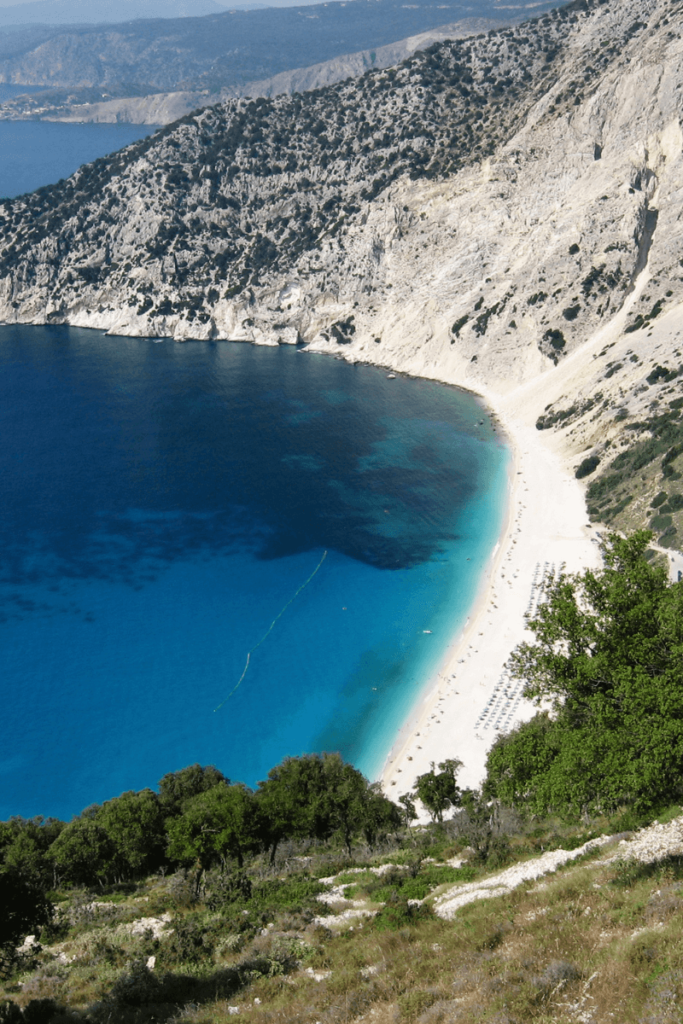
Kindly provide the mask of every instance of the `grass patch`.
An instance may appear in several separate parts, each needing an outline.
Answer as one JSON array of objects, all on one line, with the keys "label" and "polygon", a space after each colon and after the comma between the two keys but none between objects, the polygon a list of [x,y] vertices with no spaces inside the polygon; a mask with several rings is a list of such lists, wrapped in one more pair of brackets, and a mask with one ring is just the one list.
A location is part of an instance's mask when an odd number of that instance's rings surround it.
[{"label": "grass patch", "polygon": [[[217,907],[210,897],[219,879],[210,876],[195,902],[188,906],[178,894],[178,878],[151,878],[126,898],[116,900],[117,920],[91,920],[86,928],[73,924],[51,947],[48,935],[33,962],[5,981],[0,997],[23,1009],[15,1024],[36,1019],[46,1023],[123,1024],[181,1021],[191,1024],[220,1024],[235,1019],[234,1006],[257,1024],[347,1024],[363,1016],[377,1024],[520,1021],[537,1024],[574,1019],[564,1007],[580,1005],[595,1018],[634,1024],[668,1011],[683,973],[683,857],[648,866],[621,860],[603,863],[619,847],[601,848],[555,873],[498,898],[463,906],[452,922],[437,918],[430,906],[409,903],[437,887],[470,881],[485,872],[470,865],[456,868],[419,859],[422,847],[454,848],[453,836],[435,826],[409,836],[403,848],[387,851],[378,859],[406,862],[380,876],[369,870],[378,858],[355,856],[362,873],[350,872],[347,858],[334,884],[352,884],[356,897],[386,903],[374,918],[355,919],[338,935],[315,922],[325,909],[315,895],[326,887],[315,877],[322,862],[305,871],[280,863],[277,876],[268,876],[262,862],[250,867],[251,898]],[[645,823],[627,812],[586,826],[554,820],[530,823],[510,838],[510,858],[514,863],[551,848],[577,848],[603,831],[636,827]],[[171,908],[170,933],[156,939],[151,933],[132,935],[129,922],[149,915],[151,906]],[[74,900],[82,906],[91,894],[61,892],[60,905],[65,916]],[[662,823],[680,813],[679,806],[661,810]],[[55,961],[60,950],[66,962]]]}]

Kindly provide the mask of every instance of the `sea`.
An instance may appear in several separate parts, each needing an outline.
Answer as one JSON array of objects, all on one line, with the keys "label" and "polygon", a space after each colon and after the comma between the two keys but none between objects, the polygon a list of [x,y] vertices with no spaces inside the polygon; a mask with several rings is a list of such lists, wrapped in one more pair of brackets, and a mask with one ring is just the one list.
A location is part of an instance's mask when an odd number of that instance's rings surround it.
[{"label": "sea", "polygon": [[[156,130],[156,126],[127,124],[100,124],[29,121],[0,121],[0,198],[12,198],[68,177],[80,166],[132,143]],[[11,97],[11,92],[20,88],[0,85],[0,102]]]},{"label": "sea", "polygon": [[[3,708],[0,753],[0,816],[71,816],[122,791],[154,786],[162,775],[194,762],[216,765],[232,780],[254,785],[285,757],[316,751],[338,751],[373,780],[379,774],[396,734],[437,670],[471,607],[501,529],[507,494],[509,449],[476,396],[448,386],[302,351],[296,347],[122,338],[70,327],[0,326],[0,686]],[[100,156],[121,137],[100,135]],[[88,147],[70,144],[72,162]],[[68,173],[56,159],[52,178]]]}]

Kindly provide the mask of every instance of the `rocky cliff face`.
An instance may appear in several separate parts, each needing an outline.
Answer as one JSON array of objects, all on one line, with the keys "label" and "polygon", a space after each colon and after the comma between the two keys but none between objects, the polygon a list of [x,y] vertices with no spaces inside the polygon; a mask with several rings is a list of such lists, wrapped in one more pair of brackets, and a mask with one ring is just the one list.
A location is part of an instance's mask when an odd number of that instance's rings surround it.
[{"label": "rocky cliff face", "polygon": [[[291,343],[503,394],[524,381],[561,368],[595,331],[635,301],[629,326],[645,331],[683,296],[683,177],[681,0],[582,0],[531,22],[474,39],[438,44],[389,71],[369,72],[359,80],[292,97],[231,102],[198,112],[111,158],[83,168],[66,182],[5,204],[0,210],[0,315],[7,322],[66,322],[126,334],[196,338],[230,338],[266,344]],[[646,268],[650,283],[641,300],[634,291]]]}]

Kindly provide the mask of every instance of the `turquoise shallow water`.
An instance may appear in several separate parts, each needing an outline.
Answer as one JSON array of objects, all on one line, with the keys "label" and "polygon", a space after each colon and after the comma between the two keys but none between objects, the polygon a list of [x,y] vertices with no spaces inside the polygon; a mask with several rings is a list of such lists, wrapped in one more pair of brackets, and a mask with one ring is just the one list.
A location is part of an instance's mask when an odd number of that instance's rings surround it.
[{"label": "turquoise shallow water", "polygon": [[[222,343],[158,344],[66,328],[0,328],[0,677],[5,711],[0,766],[0,816],[41,813],[65,816],[129,788],[153,785],[162,774],[196,760],[216,764],[231,777],[253,784],[284,756],[315,750],[339,750],[370,776],[377,774],[401,723],[443,655],[457,623],[464,621],[500,528],[506,493],[507,451],[473,396],[428,381],[386,378],[386,372],[295,351]],[[225,701],[244,669],[246,655],[320,562],[324,550],[328,556],[255,652],[241,686]]]}]

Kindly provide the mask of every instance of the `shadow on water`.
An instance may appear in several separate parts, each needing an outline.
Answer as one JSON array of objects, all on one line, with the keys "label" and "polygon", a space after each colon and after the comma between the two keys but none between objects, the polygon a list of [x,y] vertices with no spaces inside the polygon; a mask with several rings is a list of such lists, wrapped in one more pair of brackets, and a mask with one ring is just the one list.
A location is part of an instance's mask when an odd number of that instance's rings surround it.
[{"label": "shadow on water", "polygon": [[[253,784],[285,755],[336,748],[369,775],[375,772],[420,688],[443,656],[455,622],[463,621],[497,533],[507,455],[475,397],[428,381],[387,378],[386,372],[284,348],[266,349],[232,343],[157,343],[62,327],[0,327],[0,621],[4,615],[0,662],[5,691],[5,744],[0,755],[0,805],[10,813],[71,815],[93,801],[145,784],[192,761],[218,764],[228,775]],[[321,573],[301,589],[327,551]],[[246,680],[235,689],[253,649]]]},{"label": "shadow on water", "polygon": [[476,486],[478,452],[469,411],[458,416],[448,390],[424,381],[387,381],[383,372],[364,367],[360,374],[345,364],[280,350],[265,355],[246,346],[155,345],[64,328],[2,328],[0,400],[3,450],[0,456],[0,582],[12,586],[88,578],[142,585],[175,560],[250,550],[259,559],[277,559],[312,550],[330,549],[380,569],[403,569],[431,560],[453,537],[454,514],[469,500]]}]

